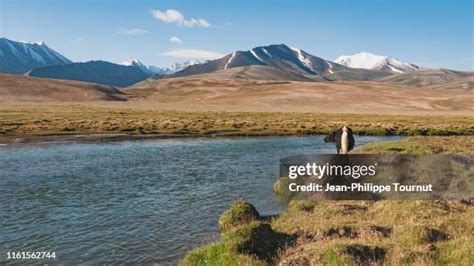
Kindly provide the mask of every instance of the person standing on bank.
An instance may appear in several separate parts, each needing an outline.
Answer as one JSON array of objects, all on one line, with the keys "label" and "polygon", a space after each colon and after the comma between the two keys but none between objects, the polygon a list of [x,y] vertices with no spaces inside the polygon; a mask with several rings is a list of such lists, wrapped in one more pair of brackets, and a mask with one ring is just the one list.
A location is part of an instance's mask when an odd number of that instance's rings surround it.
[{"label": "person standing on bank", "polygon": [[345,126],[335,131],[331,132],[323,139],[326,143],[330,142],[334,142],[336,143],[337,153],[340,154],[347,154],[354,148],[355,140],[351,128]]}]

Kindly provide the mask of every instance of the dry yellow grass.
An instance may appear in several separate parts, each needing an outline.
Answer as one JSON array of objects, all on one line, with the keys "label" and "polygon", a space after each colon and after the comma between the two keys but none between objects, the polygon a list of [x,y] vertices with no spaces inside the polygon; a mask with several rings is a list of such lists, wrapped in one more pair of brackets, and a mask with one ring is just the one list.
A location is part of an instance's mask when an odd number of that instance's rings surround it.
[{"label": "dry yellow grass", "polygon": [[137,104],[147,108],[153,108],[158,106],[163,109],[193,111],[241,111],[264,112],[298,112],[341,113],[391,114],[452,115],[474,115],[474,89],[460,85],[444,88],[443,86],[422,88],[413,86],[371,81],[308,82],[241,79],[233,77],[239,69],[233,69],[228,71],[219,71],[215,73],[178,78],[145,81],[125,90],[131,97],[130,104]]},{"label": "dry yellow grass", "polygon": [[262,135],[288,135],[321,134],[345,124],[350,126],[357,134],[370,135],[470,135],[474,134],[474,116],[418,116],[396,115],[335,114],[313,113],[277,113],[227,112],[194,112],[155,110],[140,110],[121,107],[113,108],[87,104],[79,105],[48,105],[0,105],[0,135],[3,140],[20,137],[55,135],[123,134],[129,136],[163,135],[188,136],[208,136],[212,135],[229,136]]},{"label": "dry yellow grass", "polygon": [[[378,202],[354,201],[293,202],[293,206],[279,218],[272,223],[273,228],[279,232],[298,235],[299,241],[297,245],[288,249],[281,255],[280,260],[286,263],[305,261],[324,264],[381,263],[392,265],[411,264],[421,265],[444,264],[468,265],[474,262],[473,251],[474,245],[474,224],[472,218],[474,214],[474,207],[458,202],[436,201],[387,201]],[[301,208],[301,204],[306,204],[305,208]]]},{"label": "dry yellow grass", "polygon": [[[223,231],[219,242],[192,250],[182,260],[181,265],[347,265],[471,265],[474,261],[474,219],[474,207],[468,203],[455,201],[386,201],[292,201],[287,211],[277,218],[270,221],[260,221],[250,220]],[[239,205],[233,205],[230,210],[235,210]]]},{"label": "dry yellow grass", "polygon": [[[0,75],[0,102],[17,104],[22,103],[28,105],[41,102],[47,105],[80,102],[88,105],[101,107],[106,106],[112,109],[125,108],[144,110],[165,110],[230,112],[293,112],[371,114],[438,115],[474,115],[474,91],[472,87],[472,74],[454,74],[438,77],[442,82],[428,81],[434,82],[432,86],[417,87],[417,83],[412,84],[411,80],[418,80],[420,76],[411,77],[406,85],[376,81],[335,81],[325,82],[287,81],[291,78],[276,70],[261,70],[266,67],[255,66],[233,68],[229,70],[178,78],[150,79],[120,91],[112,87],[82,82],[38,78],[13,75]],[[104,100],[128,100],[125,103],[108,102]],[[425,78],[433,79],[433,75],[425,75]]]}]

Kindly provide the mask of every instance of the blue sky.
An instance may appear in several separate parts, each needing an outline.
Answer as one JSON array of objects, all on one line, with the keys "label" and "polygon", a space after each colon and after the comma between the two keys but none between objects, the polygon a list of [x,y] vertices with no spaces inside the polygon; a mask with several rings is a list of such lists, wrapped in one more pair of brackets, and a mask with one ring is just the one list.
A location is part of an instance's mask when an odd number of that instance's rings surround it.
[{"label": "blue sky", "polygon": [[300,48],[316,56],[332,60],[339,56],[363,51],[390,56],[426,67],[440,67],[463,70],[473,70],[473,0],[417,1],[348,0],[302,1],[170,1],[156,0],[152,1],[86,0],[0,0],[0,35],[10,39],[32,41],[43,40],[51,47],[75,61],[98,59],[120,62],[130,58],[136,58],[147,64],[164,66],[198,57],[212,58],[238,50],[247,50],[256,46],[281,43]]}]

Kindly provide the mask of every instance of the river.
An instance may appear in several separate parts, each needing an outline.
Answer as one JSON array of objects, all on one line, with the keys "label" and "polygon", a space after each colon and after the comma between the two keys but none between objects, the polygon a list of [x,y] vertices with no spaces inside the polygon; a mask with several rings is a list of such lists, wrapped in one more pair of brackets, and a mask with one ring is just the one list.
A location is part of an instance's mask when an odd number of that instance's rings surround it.
[{"label": "river", "polygon": [[[0,253],[0,264],[6,262],[6,252],[39,251],[55,251],[57,263],[68,264],[154,263],[165,265],[175,265],[186,251],[196,246],[214,241],[218,238],[218,218],[235,200],[244,199],[254,204],[261,214],[267,215],[279,213],[284,209],[273,193],[272,185],[278,175],[280,158],[292,155],[318,153],[331,153],[335,151],[334,144],[323,143],[323,136],[305,137],[163,139],[155,140],[90,143],[51,143],[20,145],[9,145],[0,147]],[[400,139],[396,137],[357,137],[357,146],[368,142]]]}]

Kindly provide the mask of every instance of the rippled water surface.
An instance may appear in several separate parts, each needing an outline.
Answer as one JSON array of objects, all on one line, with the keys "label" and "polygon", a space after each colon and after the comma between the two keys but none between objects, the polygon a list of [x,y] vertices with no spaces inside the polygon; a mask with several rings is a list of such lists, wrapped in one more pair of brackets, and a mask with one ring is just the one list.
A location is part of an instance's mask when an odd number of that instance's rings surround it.
[{"label": "rippled water surface", "polygon": [[[56,251],[57,262],[66,264],[89,263],[98,264],[123,262],[134,263],[174,264],[192,247],[215,240],[218,236],[217,218],[234,200],[243,199],[251,201],[262,214],[275,214],[282,210],[272,191],[272,184],[278,175],[279,159],[286,156],[301,154],[334,152],[334,144],[325,144],[320,136],[310,137],[242,138],[226,139],[189,139],[115,142],[103,143],[66,143],[4,146],[0,147],[0,264],[6,261],[6,251]],[[378,137],[357,137],[358,145],[368,142],[389,139]]]}]

